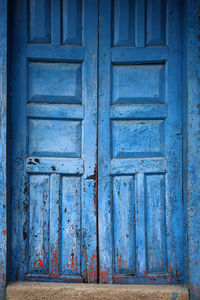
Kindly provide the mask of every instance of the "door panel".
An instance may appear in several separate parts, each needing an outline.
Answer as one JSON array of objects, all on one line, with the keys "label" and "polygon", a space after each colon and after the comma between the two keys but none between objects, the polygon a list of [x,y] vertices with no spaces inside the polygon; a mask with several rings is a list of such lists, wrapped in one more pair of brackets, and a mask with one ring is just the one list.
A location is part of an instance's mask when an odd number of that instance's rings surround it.
[{"label": "door panel", "polygon": [[12,95],[11,111],[12,119],[12,207],[11,215],[12,225],[11,256],[11,280],[37,279],[44,280],[75,281],[97,282],[96,203],[96,184],[97,80],[98,2],[91,0],[76,1],[38,0],[23,1],[17,0],[12,3],[13,19],[12,42],[12,85],[11,89]]},{"label": "door panel", "polygon": [[112,0],[100,0],[99,23],[99,116],[98,139],[98,154],[99,244],[100,283],[176,283],[184,280],[185,260],[185,252],[183,236],[184,225],[184,215],[182,193],[182,62],[182,14],[181,1],[142,0],[128,1]]}]

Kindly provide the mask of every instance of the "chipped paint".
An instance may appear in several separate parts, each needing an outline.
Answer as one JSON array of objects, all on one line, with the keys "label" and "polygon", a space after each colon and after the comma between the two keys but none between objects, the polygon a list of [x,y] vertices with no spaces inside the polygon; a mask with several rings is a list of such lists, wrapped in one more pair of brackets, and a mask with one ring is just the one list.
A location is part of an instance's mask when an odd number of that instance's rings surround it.
[{"label": "chipped paint", "polygon": [[199,17],[200,7],[200,0],[193,0],[191,1],[187,0],[187,42],[186,46],[187,54],[187,106],[188,109],[187,114],[187,130],[188,132],[186,150],[187,148],[187,206],[188,228],[188,254],[189,272],[190,294],[190,298],[193,300],[200,299],[199,287],[200,279],[200,200],[199,202],[200,190],[199,178],[200,170],[200,141],[199,137],[200,133],[199,131],[200,125],[199,104],[200,86],[200,71],[199,66],[200,44],[199,36],[200,32],[200,21]]},{"label": "chipped paint", "polygon": [[104,266],[100,266],[100,282],[104,284],[108,284],[108,283],[112,282],[112,272],[110,268],[107,268],[106,263]]},{"label": "chipped paint", "polygon": [[51,276],[54,277],[58,277],[58,252],[52,244],[51,247],[51,252],[52,256],[51,263]]},{"label": "chipped paint", "polygon": [[117,247],[117,264],[118,268],[120,268],[122,259],[121,257],[121,253],[120,255]]},{"label": "chipped paint", "polygon": [[92,282],[96,282],[97,280],[97,258],[95,253],[94,253],[91,258],[89,262],[88,260],[87,267],[87,273],[88,283]]},{"label": "chipped paint", "polygon": [[73,249],[72,250],[70,260],[70,264],[67,264],[67,268],[70,268],[72,272],[73,271],[77,271],[78,269],[78,265],[77,258],[75,256]]},{"label": "chipped paint", "polygon": [[45,267],[44,262],[43,254],[39,253],[35,255],[37,256],[35,257],[39,257],[33,262],[34,268],[38,269],[39,268],[46,269],[46,265]]}]

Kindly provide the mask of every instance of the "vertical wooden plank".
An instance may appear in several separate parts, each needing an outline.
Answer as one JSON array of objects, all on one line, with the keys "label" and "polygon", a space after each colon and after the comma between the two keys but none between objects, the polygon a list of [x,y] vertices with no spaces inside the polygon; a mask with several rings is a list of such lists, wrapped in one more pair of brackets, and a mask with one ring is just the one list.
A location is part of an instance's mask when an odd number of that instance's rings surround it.
[{"label": "vertical wooden plank", "polygon": [[5,298],[6,276],[6,272],[7,240],[7,209],[6,211],[7,205],[7,146],[7,0],[2,0],[4,1],[0,1],[0,47],[1,51],[0,60],[0,298]]},{"label": "vertical wooden plank", "polygon": [[190,292],[190,296],[192,300],[196,300],[200,298],[200,242],[200,203],[199,199],[200,195],[200,180],[199,176],[200,172],[200,142],[199,135],[200,113],[200,103],[199,99],[200,87],[200,64],[199,51],[200,43],[199,39],[200,29],[200,0],[194,0],[191,1],[187,0],[187,10],[186,37],[187,43],[186,47],[187,51],[187,75],[187,134],[188,132],[187,141],[187,186],[187,205],[188,227],[188,246],[189,244],[188,253],[189,270]]},{"label": "vertical wooden plank", "polygon": [[80,191],[81,177],[74,177],[62,176],[62,198],[61,213],[62,217],[61,232],[62,250],[61,254],[61,258],[62,264],[61,263],[62,270],[62,274],[75,275],[77,274],[80,275],[80,263],[81,249],[80,244],[81,246],[80,238],[81,232],[80,234],[81,228],[81,198]]},{"label": "vertical wooden plank", "polygon": [[97,1],[91,0],[83,0],[83,45],[85,49],[84,56],[84,61],[82,67],[82,99],[85,110],[85,116],[82,125],[82,139],[83,143],[82,148],[82,157],[84,161],[84,173],[82,179],[82,226],[81,249],[82,257],[81,261],[82,269],[82,273],[85,281],[90,282],[97,282],[97,199],[97,54],[98,32],[98,5]]},{"label": "vertical wooden plank", "polygon": [[136,0],[135,17],[135,41],[136,47],[144,47],[145,45],[145,0]]},{"label": "vertical wooden plank", "polygon": [[36,272],[48,274],[49,265],[48,261],[49,251],[49,240],[48,242],[49,234],[49,175],[31,175],[29,181],[29,187],[30,191],[29,198],[29,229],[28,233],[29,239],[29,273],[34,273]]},{"label": "vertical wooden plank", "polygon": [[60,175],[58,174],[51,174],[50,177],[50,207],[49,205],[50,213],[50,228],[49,226],[50,233],[49,237],[50,241],[50,257],[49,255],[50,261],[49,263],[50,267],[50,275],[55,278],[58,277],[59,273],[59,260],[58,262],[59,256],[59,214],[60,208],[59,210],[60,204]]},{"label": "vertical wooden plank", "polygon": [[99,9],[99,106],[98,119],[99,117],[98,126],[98,170],[98,200],[99,222],[99,261],[100,283],[113,283],[113,240],[112,215],[112,196],[110,172],[109,168],[111,152],[110,137],[110,121],[109,116],[111,92],[110,80],[111,72],[110,52],[111,38],[111,0],[100,0]]},{"label": "vertical wooden plank", "polygon": [[168,162],[168,171],[166,175],[166,216],[168,263],[169,272],[174,279],[184,281],[186,268],[185,261],[185,245],[183,237],[184,223],[183,204],[182,200],[183,196],[180,192],[182,189],[182,136],[183,132],[182,123],[182,71],[182,1],[180,0],[175,1],[171,0],[168,0],[167,11],[167,44],[169,47],[168,60],[166,63],[166,103],[168,106],[168,116],[165,122],[165,151]]},{"label": "vertical wooden plank", "polygon": [[60,45],[61,41],[61,0],[51,0],[51,44],[54,45]]},{"label": "vertical wooden plank", "polygon": [[147,271],[146,266],[146,234],[145,213],[145,208],[146,204],[145,193],[145,179],[144,174],[140,173],[136,174],[136,209],[135,207],[136,215],[136,254],[137,274],[140,276],[145,276]]},{"label": "vertical wooden plank", "polygon": [[117,176],[113,178],[113,209],[114,229],[115,263],[115,275],[122,274],[131,273],[135,273],[135,223],[134,225],[135,214],[134,210],[135,204],[135,199],[134,176]]}]

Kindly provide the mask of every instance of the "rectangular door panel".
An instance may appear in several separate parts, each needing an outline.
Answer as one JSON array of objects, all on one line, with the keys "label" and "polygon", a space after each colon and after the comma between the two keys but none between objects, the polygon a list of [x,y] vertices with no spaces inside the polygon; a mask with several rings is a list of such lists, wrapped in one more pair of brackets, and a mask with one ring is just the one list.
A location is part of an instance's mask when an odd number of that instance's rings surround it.
[{"label": "rectangular door panel", "polygon": [[182,4],[180,0],[175,1],[147,0],[124,1],[112,0],[100,0],[99,39],[99,98],[98,159],[99,239],[99,249],[100,283],[174,283],[185,282],[185,273],[184,210],[182,195],[182,45]]},{"label": "rectangular door panel", "polygon": [[11,280],[53,280],[71,282],[97,282],[97,276],[96,188],[97,114],[97,50],[98,28],[98,2],[93,0],[73,1],[60,0],[28,1],[13,1],[12,56],[11,86],[12,99],[11,103],[12,127],[12,161],[11,226],[12,236],[10,248],[11,254]]}]

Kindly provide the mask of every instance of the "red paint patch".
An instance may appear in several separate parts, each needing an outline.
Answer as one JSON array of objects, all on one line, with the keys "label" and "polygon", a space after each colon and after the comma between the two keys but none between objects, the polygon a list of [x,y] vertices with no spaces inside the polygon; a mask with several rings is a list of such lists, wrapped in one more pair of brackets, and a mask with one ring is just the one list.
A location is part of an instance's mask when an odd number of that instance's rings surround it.
[{"label": "red paint patch", "polygon": [[155,280],[154,276],[148,276],[148,277],[152,282],[152,284]]},{"label": "red paint patch", "polygon": [[71,257],[70,261],[71,259],[71,269],[73,270],[75,265],[74,254],[72,249]]},{"label": "red paint patch", "polygon": [[117,264],[118,268],[120,268],[122,259],[121,256],[121,255],[118,250],[118,247],[117,250]]},{"label": "red paint patch", "polygon": [[88,282],[96,282],[97,280],[97,258],[95,253],[94,253],[87,265],[87,274]]},{"label": "red paint patch", "polygon": [[4,235],[5,237],[6,233],[6,230],[5,229],[2,231],[2,235]]},{"label": "red paint patch", "polygon": [[58,277],[58,252],[52,244],[51,249],[52,258],[51,263],[51,276],[56,277]]},{"label": "red paint patch", "polygon": [[[112,274],[110,269],[105,267],[107,266],[105,265],[103,269],[103,270],[100,271],[100,282],[103,283],[108,283],[110,282],[112,278]],[[100,267],[101,269],[103,268],[101,267]]]},{"label": "red paint patch", "polygon": [[128,267],[125,261],[124,266],[124,268],[127,269]]},{"label": "red paint patch", "polygon": [[40,268],[45,269],[46,267],[44,263],[44,255],[43,253],[40,253],[36,254],[37,259],[33,262],[34,267],[36,268]]},{"label": "red paint patch", "polygon": [[46,268],[44,260],[45,256],[45,247],[43,243],[42,250],[42,251],[37,254],[36,255],[37,259],[33,262],[34,268],[40,268],[44,269]]},{"label": "red paint patch", "polygon": [[75,270],[77,271],[78,270],[78,266],[77,259],[75,256],[73,249],[72,249],[70,261],[71,262],[71,266],[69,263],[67,266],[68,269],[70,267],[72,271]]},{"label": "red paint patch", "polygon": [[200,296],[200,286],[198,282],[197,285],[196,291]]}]

